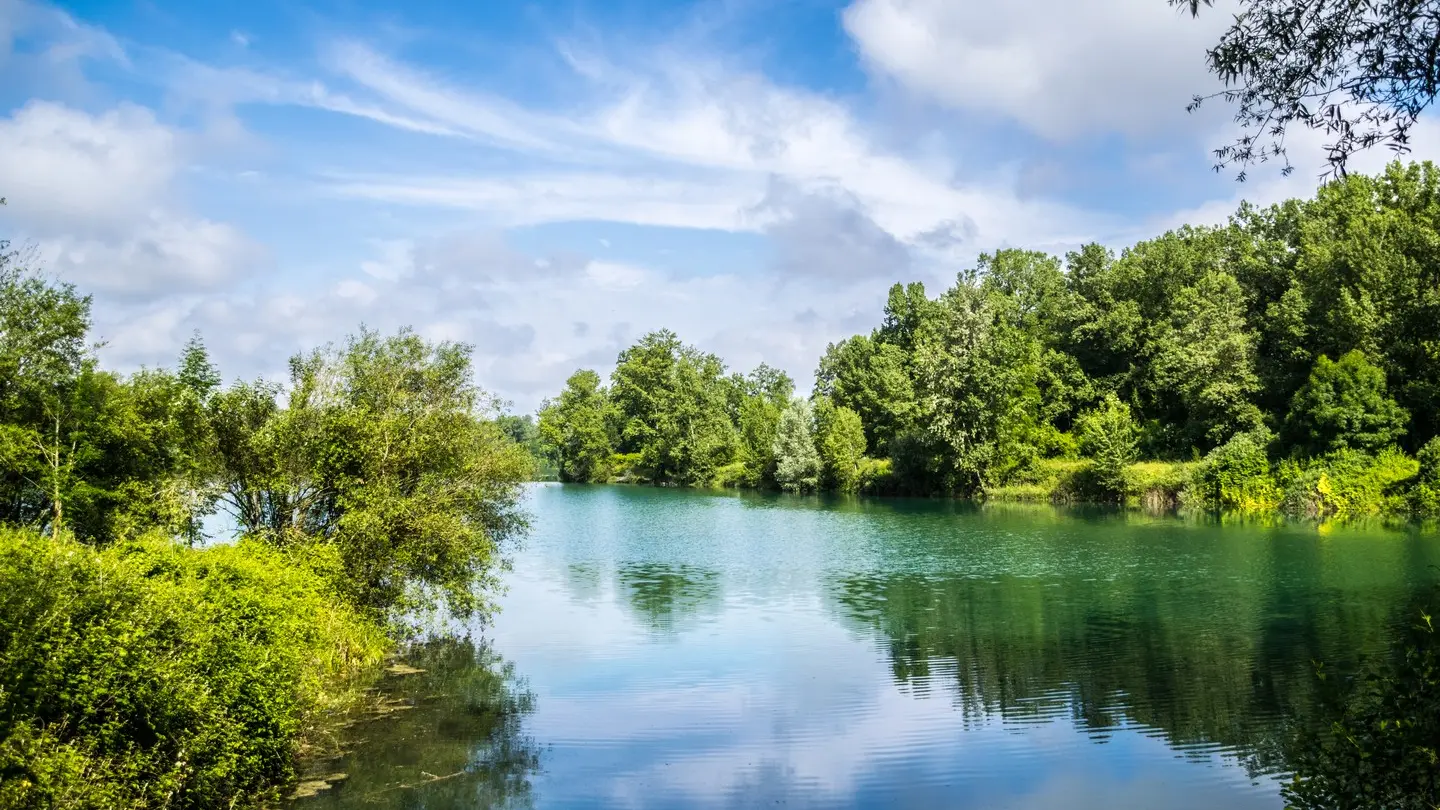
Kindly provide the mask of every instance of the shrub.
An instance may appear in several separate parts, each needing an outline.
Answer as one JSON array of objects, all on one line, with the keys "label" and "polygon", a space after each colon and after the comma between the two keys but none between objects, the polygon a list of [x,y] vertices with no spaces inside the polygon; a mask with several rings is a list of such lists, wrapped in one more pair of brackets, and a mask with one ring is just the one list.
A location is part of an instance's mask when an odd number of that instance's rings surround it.
[{"label": "shrub", "polygon": [[1418,474],[1409,496],[1409,505],[1412,512],[1421,517],[1440,517],[1440,437],[1435,437],[1425,444],[1418,453]]},{"label": "shrub", "polygon": [[858,492],[881,495],[895,493],[895,484],[890,460],[865,457],[861,459],[858,475]]},{"label": "shrub", "polygon": [[1361,351],[1351,351],[1334,362],[1324,355],[1319,357],[1306,383],[1294,396],[1287,424],[1293,443],[1318,453],[1347,449],[1375,452],[1397,440],[1404,432],[1410,416],[1388,395],[1384,372],[1369,362]]},{"label": "shrub", "polygon": [[322,546],[311,550],[313,565],[253,542],[196,551],[153,536],[97,552],[63,537],[53,540],[26,531],[0,530],[0,769],[0,806],[11,808],[226,807],[266,797],[292,776],[298,746],[322,711],[336,702],[328,689],[380,658],[387,645],[381,631],[345,607],[319,569],[341,567],[334,549]]},{"label": "shrub", "polygon": [[1285,465],[1281,474],[1285,492],[1283,507],[1287,513],[1314,518],[1339,518],[1400,511],[1405,503],[1399,491],[1401,483],[1415,476],[1419,464],[1398,450],[1386,449],[1375,456],[1353,450],[1343,450],[1301,463],[1292,462]]},{"label": "shrub", "polygon": [[1196,472],[1193,485],[1187,490],[1187,499],[1191,504],[1205,507],[1246,511],[1267,511],[1276,508],[1281,502],[1282,492],[1273,475],[1266,448],[1272,438],[1268,430],[1262,429],[1237,434],[1205,456]]},{"label": "shrub", "polygon": [[1123,498],[1127,488],[1126,470],[1137,458],[1138,430],[1129,408],[1113,394],[1108,394],[1101,406],[1083,413],[1078,420],[1079,444],[1083,453],[1094,462],[1093,473],[1097,485],[1106,496]]}]

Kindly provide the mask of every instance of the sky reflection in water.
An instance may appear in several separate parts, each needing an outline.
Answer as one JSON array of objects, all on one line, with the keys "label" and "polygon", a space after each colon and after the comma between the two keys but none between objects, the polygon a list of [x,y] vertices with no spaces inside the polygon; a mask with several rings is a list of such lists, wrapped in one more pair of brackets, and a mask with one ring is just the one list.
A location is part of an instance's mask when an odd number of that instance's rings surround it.
[{"label": "sky reflection in water", "polygon": [[[514,669],[509,692],[531,698],[514,722],[486,724],[452,689],[426,687],[442,666],[403,687],[423,703],[405,722],[372,724],[354,753],[335,766],[352,777],[307,806],[451,808],[485,806],[636,808],[692,807],[1279,808],[1277,747],[1290,721],[1320,722],[1312,659],[1343,669],[1383,645],[1409,599],[1434,579],[1440,548],[1436,538],[1397,532],[1203,525],[1164,519],[915,501],[866,502],[707,494],[634,488],[537,486],[531,494],[535,528],[517,558],[487,650]],[[472,774],[415,788],[380,790],[460,769],[468,762]]]}]

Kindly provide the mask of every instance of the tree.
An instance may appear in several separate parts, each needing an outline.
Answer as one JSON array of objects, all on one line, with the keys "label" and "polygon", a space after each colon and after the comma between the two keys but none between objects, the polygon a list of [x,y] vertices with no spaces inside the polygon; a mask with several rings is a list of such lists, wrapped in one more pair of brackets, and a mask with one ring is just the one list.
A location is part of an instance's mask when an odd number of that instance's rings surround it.
[{"label": "tree", "polygon": [[578,370],[567,379],[566,387],[557,400],[548,400],[542,405],[538,429],[540,440],[557,462],[560,480],[576,482],[602,481],[607,477],[610,457],[614,451],[609,400],[597,373],[590,370]]},{"label": "tree", "polygon": [[962,275],[956,286],[942,296],[938,316],[928,322],[919,339],[914,361],[919,420],[928,439],[912,445],[943,448],[939,465],[945,490],[969,495],[982,491],[1009,470],[1018,469],[1034,459],[1035,448],[1027,443],[1039,396],[1035,383],[1040,352],[1039,343],[1005,318],[997,301],[978,286],[973,275]]},{"label": "tree", "polygon": [[655,483],[709,484],[718,468],[732,460],[739,439],[728,413],[730,387],[723,364],[717,357],[682,344],[674,332],[663,330],[648,334],[621,353],[611,378],[610,395],[619,425],[620,451],[640,454],[640,463]]},{"label": "tree", "polygon": [[1077,420],[1080,447],[1083,453],[1092,460],[1096,481],[1109,494],[1123,496],[1126,490],[1126,470],[1136,460],[1138,432],[1129,407],[1112,393],[1107,395],[1099,407],[1085,412]]},{"label": "tree", "polygon": [[860,473],[866,450],[866,441],[862,423],[858,414],[848,408],[833,405],[823,399],[816,409],[819,427],[816,438],[822,467],[822,483],[827,487],[836,491],[846,493],[854,492],[858,488]]},{"label": "tree", "polygon": [[[1433,0],[1241,0],[1242,9],[1220,40],[1206,55],[1210,70],[1227,88],[1215,95],[1237,105],[1236,118],[1244,132],[1235,142],[1215,150],[1217,170],[1233,164],[1241,167],[1238,179],[1245,179],[1244,167],[1273,160],[1283,161],[1283,173],[1292,170],[1284,141],[1293,125],[1315,130],[1332,139],[1326,146],[1330,173],[1343,176],[1350,156],[1381,143],[1400,153],[1408,151],[1409,131],[1440,90],[1440,4]],[[1215,0],[1169,0],[1198,16],[1201,4],[1212,6]],[[1197,95],[1189,106],[1193,111],[1207,99]]]},{"label": "tree", "polygon": [[[827,347],[817,369],[815,393],[831,398],[836,405],[852,409],[861,417],[869,446],[882,453],[887,451],[889,443],[898,435],[913,428],[917,405],[912,374],[913,348],[906,348],[894,342],[858,335]],[[924,319],[907,319],[904,329],[919,328]],[[914,338],[896,325],[895,333],[913,344]]]},{"label": "tree", "polygon": [[807,492],[818,488],[821,463],[815,444],[813,433],[814,412],[811,404],[803,398],[796,398],[783,413],[777,431],[774,448],[776,463],[775,478],[783,490],[790,492]]},{"label": "tree", "polygon": [[1392,444],[1404,433],[1409,415],[1387,394],[1385,372],[1370,363],[1363,353],[1357,350],[1344,354],[1337,363],[1321,354],[1304,386],[1296,393],[1286,422],[1292,443],[1317,455],[1343,449],[1354,449],[1372,453]]},{"label": "tree", "polygon": [[1175,298],[1169,329],[1156,341],[1157,355],[1154,364],[1154,380],[1162,395],[1173,394],[1184,411],[1183,437],[1196,445],[1217,446],[1234,434],[1259,427],[1262,415],[1251,399],[1260,389],[1255,369],[1255,337],[1246,323],[1243,292],[1233,275],[1211,270],[1195,284],[1180,291]]},{"label": "tree", "polygon": [[407,329],[387,338],[366,329],[340,347],[329,347],[292,358],[290,386],[283,408],[276,400],[277,387],[262,383],[237,386],[215,397],[210,409],[215,428],[225,502],[245,530],[277,546],[329,545],[337,549],[343,569],[336,578],[354,604],[374,615],[395,617],[441,599],[454,614],[463,616],[486,609],[481,590],[495,573],[503,544],[523,527],[519,484],[531,475],[531,460],[493,421],[497,403],[473,383],[468,345],[445,342],[431,345]]},{"label": "tree", "polygon": [[746,377],[735,376],[732,389],[738,400],[734,406],[734,417],[739,435],[740,457],[745,469],[744,483],[753,487],[766,487],[774,485],[775,462],[774,451],[775,438],[781,416],[793,396],[795,385],[787,374],[762,363]]}]

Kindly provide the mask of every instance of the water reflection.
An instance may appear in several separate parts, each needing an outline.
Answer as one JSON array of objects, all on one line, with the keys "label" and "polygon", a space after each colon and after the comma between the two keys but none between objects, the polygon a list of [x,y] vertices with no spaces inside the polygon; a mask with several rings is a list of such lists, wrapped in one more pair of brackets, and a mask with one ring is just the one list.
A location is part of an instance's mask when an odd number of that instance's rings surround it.
[{"label": "water reflection", "polygon": [[[1327,728],[1333,706],[1311,663],[1320,659],[1340,678],[1387,649],[1413,598],[1435,582],[1440,543],[1432,536],[1337,531],[1325,536],[1284,526],[1187,523],[1102,510],[1002,509],[938,502],[706,495],[638,488],[545,488],[535,493],[535,532],[516,562],[491,641],[529,680],[506,715],[524,727],[445,726],[458,691],[440,684],[429,721],[393,733],[378,725],[351,781],[323,800],[345,807],[370,806],[359,799],[430,773],[465,775],[408,791],[407,807],[464,808],[530,803],[537,807],[654,808],[785,806],[789,807],[1200,808],[1273,810],[1282,806],[1277,776],[1289,770],[1295,730]],[[543,772],[531,760],[538,739],[546,746]],[[417,700],[433,694],[418,680],[408,685]],[[479,692],[496,698],[503,674]],[[497,778],[477,773],[493,761]]]},{"label": "water reflection", "polygon": [[531,778],[540,766],[540,746],[524,732],[524,719],[534,710],[535,697],[510,665],[488,647],[462,639],[442,639],[420,644],[407,651],[405,666],[381,683],[382,709],[347,732],[345,741],[352,752],[337,759],[310,763],[301,782],[343,774],[344,778],[297,805],[310,810],[339,807],[411,808],[519,808],[532,806]]},{"label": "water reflection", "polygon": [[677,623],[704,613],[716,611],[720,604],[719,576],[717,572],[692,566],[644,562],[620,564],[616,577],[619,588],[625,595],[630,606],[647,626],[660,633],[670,633],[676,630]]}]

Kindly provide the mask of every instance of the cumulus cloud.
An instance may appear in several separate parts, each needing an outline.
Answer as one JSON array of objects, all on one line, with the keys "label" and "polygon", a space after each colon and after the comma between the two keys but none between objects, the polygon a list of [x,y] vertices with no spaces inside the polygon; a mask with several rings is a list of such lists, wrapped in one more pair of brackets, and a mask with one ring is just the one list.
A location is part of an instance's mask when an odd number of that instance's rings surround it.
[{"label": "cumulus cloud", "polygon": [[1192,96],[1217,88],[1204,66],[1205,48],[1214,44],[1231,17],[1226,2],[1192,20],[1161,0],[1106,0],[1084,4],[1059,0],[1015,0],[1003,3],[959,3],[946,0],[856,0],[843,12],[844,25],[865,60],[876,72],[927,98],[968,110],[994,114],[1013,120],[1047,138],[1062,140],[1081,135],[1111,132],[1149,135],[1180,122],[1195,125],[1183,108]]},{"label": "cumulus cloud", "polygon": [[0,186],[9,202],[5,214],[23,236],[37,241],[53,272],[96,291],[127,297],[215,287],[264,262],[265,252],[232,226],[193,216],[183,210],[174,189],[177,174],[187,162],[182,137],[157,121],[149,110],[128,104],[95,115],[57,103],[32,101],[0,121]]}]

